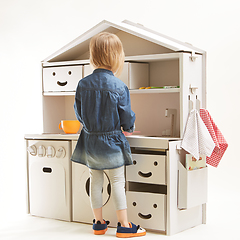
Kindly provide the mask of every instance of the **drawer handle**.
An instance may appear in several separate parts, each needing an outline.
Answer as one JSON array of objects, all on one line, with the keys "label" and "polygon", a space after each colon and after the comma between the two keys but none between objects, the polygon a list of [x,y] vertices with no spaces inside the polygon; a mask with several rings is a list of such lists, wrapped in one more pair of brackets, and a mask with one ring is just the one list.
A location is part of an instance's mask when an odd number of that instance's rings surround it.
[{"label": "drawer handle", "polygon": [[57,81],[57,84],[60,86],[66,86],[67,85],[67,81],[63,82]]},{"label": "drawer handle", "polygon": [[44,173],[51,173],[52,171],[52,169],[48,167],[44,167],[43,170]]},{"label": "drawer handle", "polygon": [[141,177],[148,178],[152,176],[152,173],[151,172],[145,173],[144,173],[140,171],[138,173]]},{"label": "drawer handle", "polygon": [[152,218],[152,215],[151,214],[145,215],[141,214],[143,213],[138,213],[138,216],[143,219],[148,219]]}]

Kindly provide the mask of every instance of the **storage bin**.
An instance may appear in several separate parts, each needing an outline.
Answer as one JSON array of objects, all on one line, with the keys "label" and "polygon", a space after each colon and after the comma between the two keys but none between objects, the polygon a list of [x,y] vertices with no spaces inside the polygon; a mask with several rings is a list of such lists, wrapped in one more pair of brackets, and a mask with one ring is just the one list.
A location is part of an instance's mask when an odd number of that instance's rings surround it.
[{"label": "storage bin", "polygon": [[178,208],[181,209],[188,209],[193,207],[198,206],[207,202],[207,167],[200,169],[193,170],[189,171],[183,166],[181,162],[178,162],[179,173],[178,177]]},{"label": "storage bin", "polygon": [[93,72],[93,67],[92,69],[91,65],[84,65],[83,68],[83,77],[85,77],[89,75]]},{"label": "storage bin", "polygon": [[147,63],[139,63],[125,62],[124,65],[121,75],[119,77],[128,87],[130,89],[137,89],[141,87],[148,87],[149,85],[149,64]]},{"label": "storage bin", "polygon": [[148,183],[159,184],[166,184],[166,177],[165,156],[158,155],[136,154],[132,154],[133,164],[134,165],[128,166],[126,168],[126,177],[127,181],[138,182]]},{"label": "storage bin", "polygon": [[82,78],[82,65],[77,65],[75,66],[69,66],[49,67],[43,68],[43,91],[46,92],[74,92],[76,89],[78,83]]},{"label": "storage bin", "polygon": [[166,195],[161,194],[147,193],[135,192],[127,191],[126,194],[127,198],[128,210],[128,215],[131,216],[131,221],[141,225],[141,227],[148,229],[152,229],[156,230],[165,231],[166,227],[165,228],[166,210]]},{"label": "storage bin", "polygon": [[[147,63],[139,63],[125,62],[123,68],[121,75],[120,74],[119,79],[123,81],[128,87],[130,89],[137,89],[141,87],[148,87],[149,85],[149,64]],[[92,67],[89,65],[84,65],[84,77],[92,73],[93,71]]]}]

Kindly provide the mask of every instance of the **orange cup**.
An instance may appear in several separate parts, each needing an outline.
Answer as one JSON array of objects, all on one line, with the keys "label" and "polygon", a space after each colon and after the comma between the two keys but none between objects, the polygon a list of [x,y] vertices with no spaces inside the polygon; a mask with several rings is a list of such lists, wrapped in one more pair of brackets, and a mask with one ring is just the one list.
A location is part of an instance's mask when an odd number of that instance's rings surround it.
[{"label": "orange cup", "polygon": [[79,130],[80,126],[80,122],[77,120],[62,120],[59,124],[59,129],[64,131],[67,134],[76,134]]}]

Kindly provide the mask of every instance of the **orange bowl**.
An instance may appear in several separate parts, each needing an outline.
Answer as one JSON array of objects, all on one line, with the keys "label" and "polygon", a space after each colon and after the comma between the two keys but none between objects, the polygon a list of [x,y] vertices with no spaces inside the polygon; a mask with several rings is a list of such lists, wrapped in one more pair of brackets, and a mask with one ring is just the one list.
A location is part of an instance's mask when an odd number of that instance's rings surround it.
[{"label": "orange bowl", "polygon": [[80,127],[80,122],[77,120],[62,120],[59,124],[59,129],[62,130],[67,134],[75,134],[79,131]]}]

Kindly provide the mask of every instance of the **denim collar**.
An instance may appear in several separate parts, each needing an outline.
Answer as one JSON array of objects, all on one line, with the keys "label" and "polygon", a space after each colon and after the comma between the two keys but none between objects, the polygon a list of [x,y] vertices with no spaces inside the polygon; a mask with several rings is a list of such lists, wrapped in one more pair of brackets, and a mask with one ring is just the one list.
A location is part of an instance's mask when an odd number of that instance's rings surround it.
[{"label": "denim collar", "polygon": [[105,69],[101,68],[97,68],[99,69],[95,69],[94,72],[94,73],[103,72],[104,74],[104,72],[114,76],[113,72],[110,70]]}]

